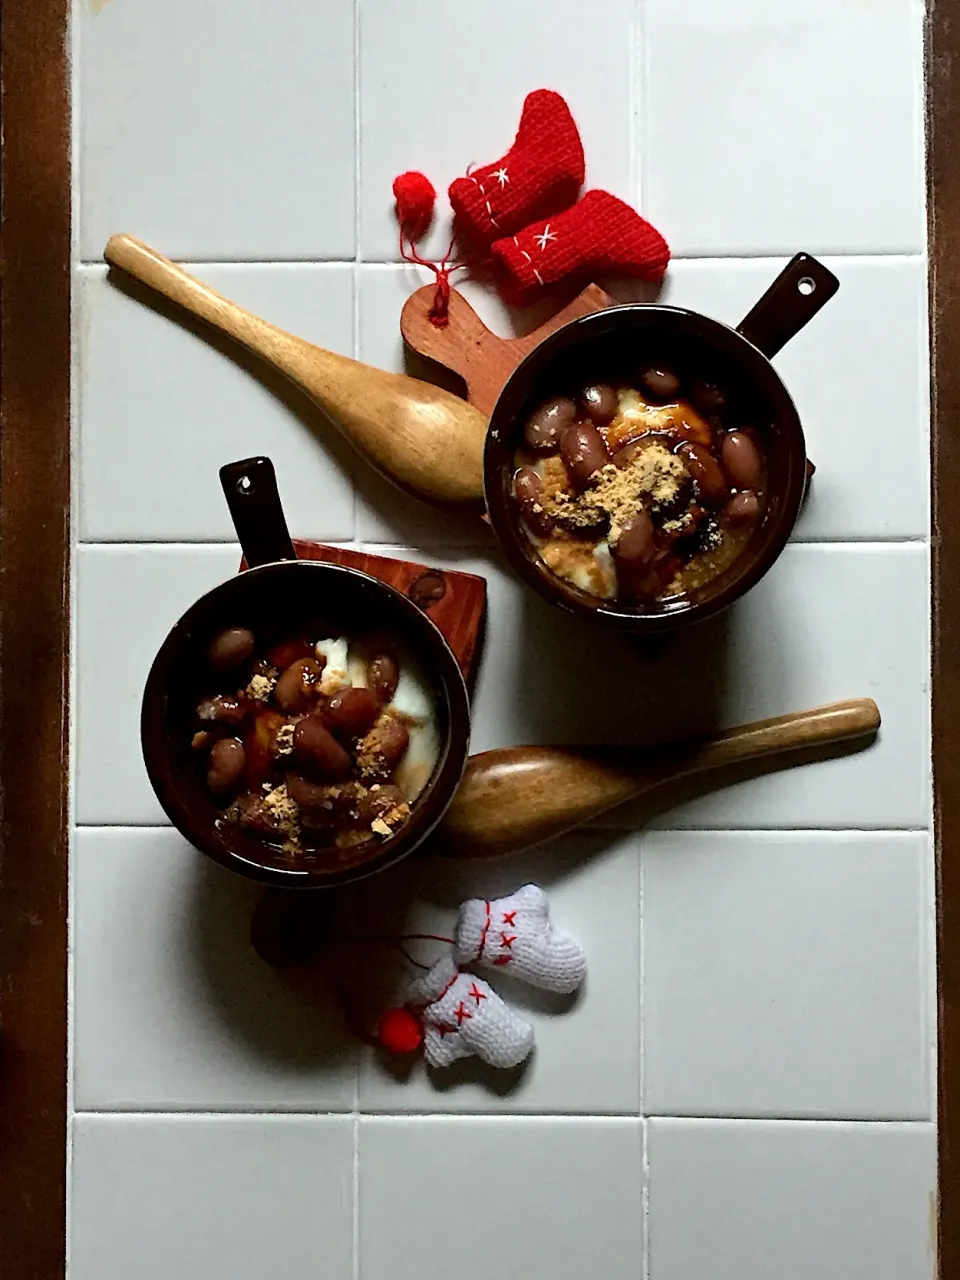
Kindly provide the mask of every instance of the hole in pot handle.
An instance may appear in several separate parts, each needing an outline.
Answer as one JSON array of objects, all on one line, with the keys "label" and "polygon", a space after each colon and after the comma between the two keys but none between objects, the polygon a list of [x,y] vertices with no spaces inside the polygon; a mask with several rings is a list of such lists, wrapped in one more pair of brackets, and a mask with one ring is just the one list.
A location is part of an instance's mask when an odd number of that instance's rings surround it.
[{"label": "hole in pot handle", "polygon": [[240,544],[249,567],[297,558],[289,534],[276,482],[275,469],[268,457],[256,457],[225,465],[218,473]]},{"label": "hole in pot handle", "polygon": [[801,253],[795,256],[737,327],[738,331],[768,357],[773,357],[821,308],[837,291],[840,282],[824,265],[810,255]]}]

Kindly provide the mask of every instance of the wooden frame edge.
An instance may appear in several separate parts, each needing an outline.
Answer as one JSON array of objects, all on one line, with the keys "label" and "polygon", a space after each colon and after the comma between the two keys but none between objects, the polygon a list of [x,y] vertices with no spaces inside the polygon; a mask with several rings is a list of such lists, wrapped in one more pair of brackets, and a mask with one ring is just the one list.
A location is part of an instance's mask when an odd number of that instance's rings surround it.
[{"label": "wooden frame edge", "polygon": [[[65,1271],[67,982],[68,720],[70,501],[70,116],[67,0],[7,0],[0,10],[0,184],[4,193],[0,221],[0,1274],[54,1280]],[[931,0],[926,33],[931,355],[933,710],[937,899],[939,1176],[938,1183],[939,1275],[945,1280],[960,1279],[960,623],[960,6],[955,0]]]},{"label": "wooden frame edge", "polygon": [[944,1280],[960,1278],[960,660],[960,390],[960,75],[960,4],[955,0],[929,0],[926,30],[926,95],[931,393],[932,534],[932,735],[936,861],[938,1192],[937,1215],[938,1273]]},{"label": "wooden frame edge", "polygon": [[6,0],[0,11],[0,117],[2,121],[0,237],[0,1275],[54,1280],[65,1272],[67,1016],[68,701],[70,573],[70,297],[71,201],[68,0]]}]

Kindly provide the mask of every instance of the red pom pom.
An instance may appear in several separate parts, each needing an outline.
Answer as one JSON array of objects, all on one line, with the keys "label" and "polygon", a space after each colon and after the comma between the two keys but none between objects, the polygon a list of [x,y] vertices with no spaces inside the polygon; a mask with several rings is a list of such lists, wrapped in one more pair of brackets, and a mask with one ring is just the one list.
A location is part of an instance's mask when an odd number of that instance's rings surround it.
[{"label": "red pom pom", "polygon": [[419,1048],[423,1040],[423,1030],[420,1022],[410,1010],[404,1007],[388,1009],[382,1016],[378,1028],[377,1039],[384,1048],[393,1053],[413,1053]]},{"label": "red pom pom", "polygon": [[398,221],[413,239],[426,230],[433,216],[436,193],[435,189],[425,174],[415,171],[409,171],[395,178],[393,185]]}]

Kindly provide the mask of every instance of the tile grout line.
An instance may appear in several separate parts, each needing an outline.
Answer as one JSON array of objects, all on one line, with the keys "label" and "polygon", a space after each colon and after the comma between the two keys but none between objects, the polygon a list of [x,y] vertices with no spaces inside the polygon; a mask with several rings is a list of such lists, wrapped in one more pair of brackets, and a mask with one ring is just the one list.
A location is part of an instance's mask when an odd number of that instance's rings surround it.
[{"label": "tile grout line", "polygon": [[642,66],[642,47],[641,12],[643,0],[632,0],[631,11],[631,30],[628,96],[630,117],[629,128],[629,178],[631,190],[631,198],[638,210],[642,209],[643,179],[643,167],[639,144],[642,136],[642,119],[638,118],[642,108],[643,86],[639,73]]},{"label": "tile grout line", "polygon": [[636,853],[638,864],[638,934],[637,941],[638,951],[637,960],[638,982],[638,1026],[639,1114],[643,1117],[645,1108],[646,1086],[645,1038],[644,1034],[645,996],[645,873],[642,843]]},{"label": "tile grout line", "polygon": [[397,1120],[432,1124],[478,1120],[506,1125],[521,1120],[537,1124],[547,1124],[559,1121],[573,1126],[598,1122],[614,1125],[641,1125],[645,1132],[652,1120],[673,1123],[739,1125],[863,1126],[872,1128],[934,1128],[934,1115],[890,1118],[849,1115],[814,1116],[791,1113],[771,1115],[701,1114],[680,1114],[658,1113],[647,1116],[625,1111],[594,1112],[461,1110],[457,1111],[422,1110],[360,1112],[355,1118],[350,1112],[303,1110],[223,1110],[171,1109],[147,1111],[137,1110],[101,1110],[88,1108],[76,1111],[73,1119],[90,1118],[120,1122],[132,1120],[210,1121],[313,1120],[351,1122],[359,1126],[359,1120],[393,1122]]},{"label": "tile grout line", "polygon": [[[197,267],[251,267],[259,269],[297,267],[349,267],[359,264],[356,253],[353,258],[232,258],[178,257],[178,262],[188,270]],[[671,254],[671,264],[692,263],[770,262],[780,263],[792,257],[792,250],[776,250],[767,249],[760,251],[720,251],[686,254],[680,252]],[[824,260],[850,262],[890,261],[921,262],[926,260],[927,252],[925,248],[912,250],[899,249],[859,251],[849,249],[817,250],[814,255]],[[360,258],[359,263],[367,268],[382,269],[401,269],[409,265],[398,259],[386,258],[364,260]],[[77,259],[74,264],[75,268],[107,270],[105,262],[100,259]]]},{"label": "tile grout line", "polygon": [[648,1125],[645,1113],[646,1095],[646,1039],[644,1030],[646,991],[645,956],[645,861],[642,846],[637,850],[639,895],[638,948],[638,1002],[639,1070],[641,1166],[640,1210],[641,1226],[641,1273],[643,1280],[649,1280],[650,1272],[649,1239],[649,1188]]},{"label": "tile grout line", "polygon": [[634,132],[633,142],[636,171],[634,176],[636,208],[642,214],[647,193],[648,173],[644,143],[644,133],[648,112],[646,64],[646,47],[644,34],[645,0],[634,0],[634,75],[632,79],[635,85],[634,118],[633,122]]},{"label": "tile grout line", "polygon": [[359,1059],[358,1057],[355,1080],[355,1108],[352,1119],[353,1137],[352,1186],[352,1211],[351,1218],[352,1240],[352,1280],[360,1280],[360,1152],[359,1148],[360,1130],[359,1097]]},{"label": "tile grout line", "polygon": [[[353,7],[354,95],[354,192],[355,200],[354,217],[355,249],[352,270],[352,322],[353,358],[360,360],[360,296],[361,258],[361,179],[362,175],[361,118],[361,31],[360,0],[354,0]],[[360,500],[357,482],[356,459],[352,454],[349,461],[349,474],[351,489],[352,540],[356,539],[358,526]]]},{"label": "tile grout line", "polygon": [[641,1216],[642,1230],[641,1253],[641,1273],[644,1280],[650,1280],[651,1268],[650,1245],[650,1227],[651,1223],[650,1204],[649,1126],[647,1117],[641,1115],[641,1139],[642,1147],[641,1170]]}]

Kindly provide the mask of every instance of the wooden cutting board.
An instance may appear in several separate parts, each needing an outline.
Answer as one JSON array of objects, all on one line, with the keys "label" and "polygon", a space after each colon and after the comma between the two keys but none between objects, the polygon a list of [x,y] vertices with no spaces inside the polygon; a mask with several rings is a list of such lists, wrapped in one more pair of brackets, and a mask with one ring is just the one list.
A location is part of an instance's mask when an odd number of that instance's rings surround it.
[{"label": "wooden cutting board", "polygon": [[[617,304],[616,300],[595,284],[591,284],[546,322],[525,336],[508,339],[502,338],[487,328],[465,298],[455,290],[451,290],[449,305],[449,324],[440,330],[428,320],[435,296],[435,286],[424,286],[410,296],[402,309],[400,324],[401,332],[407,345],[419,355],[444,367],[464,379],[467,401],[489,417],[504,385],[514,370],[538,344],[571,320]],[[806,466],[808,482],[817,468],[808,458]]]},{"label": "wooden cutting board", "polygon": [[509,339],[501,338],[486,327],[472,307],[458,291],[451,290],[449,305],[449,324],[439,329],[429,319],[435,293],[435,286],[424,286],[409,297],[401,312],[400,327],[406,344],[420,355],[458,374],[465,382],[468,402],[488,416],[509,376],[525,357],[544,339],[571,320],[615,304],[615,300],[597,285],[591,284],[546,322],[527,335]]},{"label": "wooden cutting board", "polygon": [[313,541],[293,539],[298,558],[332,563],[357,569],[381,580],[414,600],[432,620],[446,639],[463,672],[468,688],[472,690],[480,658],[486,611],[486,581],[478,576],[336,546],[330,546]]}]

